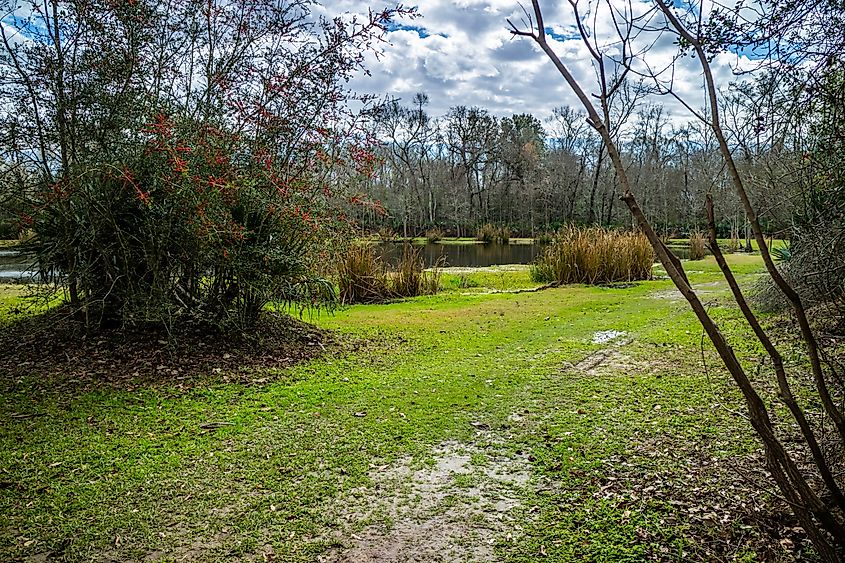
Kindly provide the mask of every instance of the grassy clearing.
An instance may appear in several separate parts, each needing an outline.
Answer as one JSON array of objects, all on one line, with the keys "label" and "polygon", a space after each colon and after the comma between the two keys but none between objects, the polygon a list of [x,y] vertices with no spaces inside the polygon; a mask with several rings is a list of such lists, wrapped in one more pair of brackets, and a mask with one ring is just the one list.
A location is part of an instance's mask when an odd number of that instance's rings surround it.
[{"label": "grassy clearing", "polygon": [[[690,507],[670,504],[671,498],[647,498],[640,485],[659,475],[661,482],[686,479],[699,452],[704,458],[738,459],[756,450],[744,423],[716,404],[734,405],[736,396],[719,372],[703,375],[699,358],[700,329],[684,304],[674,299],[670,282],[659,279],[620,289],[573,286],[533,293],[476,293],[532,285],[525,269],[444,273],[445,293],[390,304],[353,306],[315,319],[320,326],[372,342],[359,353],[330,355],[274,374],[265,385],[247,386],[214,382],[182,390],[178,383],[134,391],[100,390],[67,397],[39,384],[40,373],[18,380],[3,379],[0,408],[0,553],[4,560],[49,553],[71,560],[208,560],[273,556],[280,561],[313,561],[369,525],[396,526],[394,514],[376,511],[347,531],[341,522],[350,515],[343,500],[377,481],[375,468],[403,464],[434,468],[438,445],[448,441],[473,445],[468,465],[476,472],[454,476],[454,491],[436,510],[456,510],[456,494],[472,494],[484,469],[501,456],[519,456],[530,470],[529,486],[523,487],[513,526],[493,536],[496,561],[552,561],[639,561],[655,555],[670,560],[706,559],[696,542]],[[592,343],[596,331],[620,330],[630,341],[618,366],[596,371],[578,365],[608,345]],[[710,259],[697,263],[692,283],[707,285],[715,300],[724,293],[715,264]],[[759,257],[729,256],[743,284],[754,280],[760,270]],[[736,558],[753,560],[762,556],[745,548]],[[633,488],[615,491],[607,486],[628,480]],[[730,321],[737,313],[723,306],[719,314]],[[462,275],[473,290],[452,285]],[[389,489],[368,496],[390,497]]]},{"label": "grassy clearing", "polygon": [[[790,241],[782,239],[767,239],[770,249],[783,248],[788,247]],[[690,238],[673,238],[668,241],[667,245],[670,246],[689,247],[690,243]],[[736,239],[716,239],[721,248],[726,249],[730,248],[736,241]],[[753,251],[758,252],[759,250],[759,246],[756,241],[752,238],[751,242]],[[739,243],[744,247],[745,241],[744,239],[739,239]]]}]

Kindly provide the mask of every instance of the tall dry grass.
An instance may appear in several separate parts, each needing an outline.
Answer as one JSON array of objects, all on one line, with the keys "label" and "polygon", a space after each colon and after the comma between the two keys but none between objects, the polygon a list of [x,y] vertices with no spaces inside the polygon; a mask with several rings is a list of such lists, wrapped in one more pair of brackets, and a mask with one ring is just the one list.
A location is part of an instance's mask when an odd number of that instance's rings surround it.
[{"label": "tall dry grass", "polygon": [[695,231],[690,234],[689,260],[701,260],[705,258],[706,254],[706,245],[707,239],[704,234],[699,231]]},{"label": "tall dry grass", "polygon": [[436,243],[442,240],[445,236],[444,231],[438,227],[435,227],[430,229],[425,232],[425,237],[428,243]]},{"label": "tall dry grass", "polygon": [[342,253],[337,262],[337,276],[340,300],[343,304],[366,303],[380,303],[399,298],[436,294],[440,287],[440,269],[436,267],[426,272],[421,249],[406,244],[397,266],[391,269],[377,253],[372,245],[352,245]]},{"label": "tall dry grass", "polygon": [[388,226],[383,226],[378,229],[377,234],[381,241],[393,241],[399,238],[399,235],[395,232],[393,228]]},{"label": "tall dry grass", "polygon": [[626,232],[596,227],[583,227],[567,226],[559,232],[531,267],[531,277],[536,282],[577,283],[596,284],[651,279],[654,259],[653,249],[644,234],[637,232]]},{"label": "tall dry grass", "polygon": [[475,239],[484,242],[490,242],[500,244],[508,244],[511,234],[511,232],[509,228],[505,226],[498,226],[488,223],[481,226],[477,231]]},{"label": "tall dry grass", "polygon": [[735,253],[739,251],[741,244],[738,236],[736,232],[732,232],[729,240],[727,244],[726,251],[729,253]]}]

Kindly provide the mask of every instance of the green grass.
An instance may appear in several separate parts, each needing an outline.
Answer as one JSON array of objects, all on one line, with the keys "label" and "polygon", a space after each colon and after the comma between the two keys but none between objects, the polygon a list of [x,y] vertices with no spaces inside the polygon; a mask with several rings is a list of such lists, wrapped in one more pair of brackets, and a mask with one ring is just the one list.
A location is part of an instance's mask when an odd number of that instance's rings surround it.
[{"label": "green grass", "polygon": [[[666,244],[670,247],[674,246],[685,247],[689,247],[689,238],[673,238]],[[783,248],[789,246],[789,241],[782,239],[774,239],[770,241],[770,249]],[[721,238],[716,240],[721,247],[726,248],[732,240],[730,239],[723,239]],[[754,238],[752,238],[751,242],[753,251],[759,251],[759,246]],[[738,240],[743,248],[745,244],[745,239],[743,238]]]},{"label": "green grass", "polygon": [[[7,560],[50,551],[72,560],[107,559],[126,560],[187,550],[205,561],[259,554],[269,544],[280,561],[313,561],[332,543],[327,532],[338,527],[339,497],[373,483],[369,468],[407,458],[424,461],[442,441],[472,442],[478,420],[506,439],[497,447],[510,453],[530,453],[532,482],[544,485],[523,493],[524,521],[512,542],[497,537],[497,556],[514,561],[535,561],[541,548],[549,561],[640,561],[658,544],[689,550],[684,514],[662,502],[622,505],[598,495],[611,459],[624,459],[642,471],[660,470],[684,474],[683,456],[651,459],[637,445],[655,440],[669,444],[694,441],[714,456],[740,456],[755,448],[745,425],[723,410],[710,408],[715,391],[733,400],[719,372],[711,385],[701,370],[698,348],[702,332],[682,302],[653,295],[671,290],[670,282],[660,279],[620,289],[573,286],[533,293],[489,293],[493,290],[531,287],[527,269],[489,271],[444,274],[445,293],[384,305],[351,306],[315,320],[326,328],[372,341],[359,353],[331,355],[287,370],[262,387],[214,383],[185,390],[173,385],[134,391],[105,390],[67,396],[38,386],[39,372],[19,381],[3,380],[0,413],[0,559]],[[633,339],[625,353],[635,361],[658,361],[636,374],[579,374],[570,366],[603,347],[591,342],[594,331],[623,330]],[[757,256],[728,256],[744,284],[754,280],[761,267]],[[720,274],[710,257],[690,276],[695,284],[716,282]],[[230,423],[214,432],[199,427],[210,420]],[[4,286],[0,290],[6,304],[20,298]],[[457,478],[456,489],[474,486],[473,477]],[[527,422],[516,425],[508,417],[525,411]],[[723,306],[720,315],[729,322],[737,313]],[[673,525],[660,521],[677,512]],[[471,288],[455,282],[462,275]]]}]

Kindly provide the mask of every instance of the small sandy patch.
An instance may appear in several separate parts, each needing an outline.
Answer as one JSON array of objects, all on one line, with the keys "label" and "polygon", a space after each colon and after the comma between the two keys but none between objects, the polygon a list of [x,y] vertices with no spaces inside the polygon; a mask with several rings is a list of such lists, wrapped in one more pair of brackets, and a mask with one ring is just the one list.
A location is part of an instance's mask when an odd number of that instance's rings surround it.
[{"label": "small sandy patch", "polygon": [[371,470],[372,485],[354,491],[339,501],[341,526],[332,538],[344,544],[342,548],[335,549],[320,557],[322,562],[483,562],[496,561],[494,546],[498,541],[507,541],[519,535],[522,529],[521,493],[528,484],[530,473],[528,461],[518,457],[509,457],[494,449],[485,449],[455,442],[447,442],[434,449],[429,459],[421,466],[406,458],[388,466],[376,467]]}]

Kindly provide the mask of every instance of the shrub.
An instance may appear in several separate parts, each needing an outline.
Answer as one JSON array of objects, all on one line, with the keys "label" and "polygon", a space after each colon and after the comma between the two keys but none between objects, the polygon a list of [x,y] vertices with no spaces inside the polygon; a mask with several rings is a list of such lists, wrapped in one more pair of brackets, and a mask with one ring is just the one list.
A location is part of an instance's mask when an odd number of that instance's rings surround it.
[{"label": "shrub", "polygon": [[[352,190],[378,166],[358,96],[350,89],[350,80],[365,69],[366,53],[376,49],[392,18],[414,13],[403,7],[372,12],[365,18],[318,18],[309,1],[269,2],[238,0],[208,3],[201,15],[195,3],[128,2],[52,3],[62,13],[61,39],[73,49],[58,49],[47,12],[3,22],[15,34],[26,38],[26,44],[0,47],[8,56],[14,51],[14,66],[3,58],[4,79],[0,88],[2,130],[15,132],[0,163],[27,162],[0,184],[0,204],[8,198],[22,226],[35,232],[30,245],[49,284],[38,284],[48,296],[57,288],[66,290],[74,310],[91,325],[163,325],[176,329],[191,319],[244,331],[251,328],[269,301],[311,306],[332,301],[334,286],[317,273],[334,237],[346,222],[340,202],[364,204]],[[210,75],[197,81],[195,61],[201,60]],[[207,33],[198,35],[196,27],[200,15]]]},{"label": "shrub", "polygon": [[597,227],[584,228],[569,226],[560,231],[531,267],[531,279],[538,282],[575,283],[595,284],[650,279],[654,257],[652,247],[645,236],[638,232],[624,232]]},{"label": "shrub", "polygon": [[18,238],[18,227],[13,222],[9,221],[0,221],[0,240],[12,240]]},{"label": "shrub", "polygon": [[706,254],[706,242],[707,240],[704,234],[699,231],[695,231],[690,234],[689,253],[689,260],[701,260],[705,258]]},{"label": "shrub", "polygon": [[509,228],[505,226],[498,226],[488,223],[481,226],[476,233],[476,240],[487,243],[508,244],[511,235],[511,232]]},{"label": "shrub", "polygon": [[223,155],[237,152],[238,143],[226,135],[188,125],[184,128],[160,115],[150,129],[150,138],[143,152],[119,167],[104,167],[81,175],[45,192],[43,208],[31,218],[36,237],[31,245],[39,260],[44,278],[68,284],[73,300],[86,308],[88,318],[110,325],[168,324],[188,318],[242,330],[252,325],[268,302],[318,304],[333,300],[333,284],[313,274],[317,253],[329,237],[329,209],[322,187],[311,177],[286,178],[270,163],[244,163]]},{"label": "shrub", "polygon": [[337,273],[340,299],[343,304],[364,303],[379,303],[399,298],[434,294],[440,289],[440,271],[438,267],[426,272],[421,250],[406,243],[396,269],[390,270],[372,245],[352,245],[340,255],[337,266]]},{"label": "shrub", "polygon": [[435,227],[426,231],[425,236],[427,242],[432,243],[436,243],[440,241],[444,238],[445,234],[440,228]]},{"label": "shrub", "polygon": [[554,233],[547,231],[538,234],[534,239],[535,244],[548,244],[552,242],[554,238]]}]

